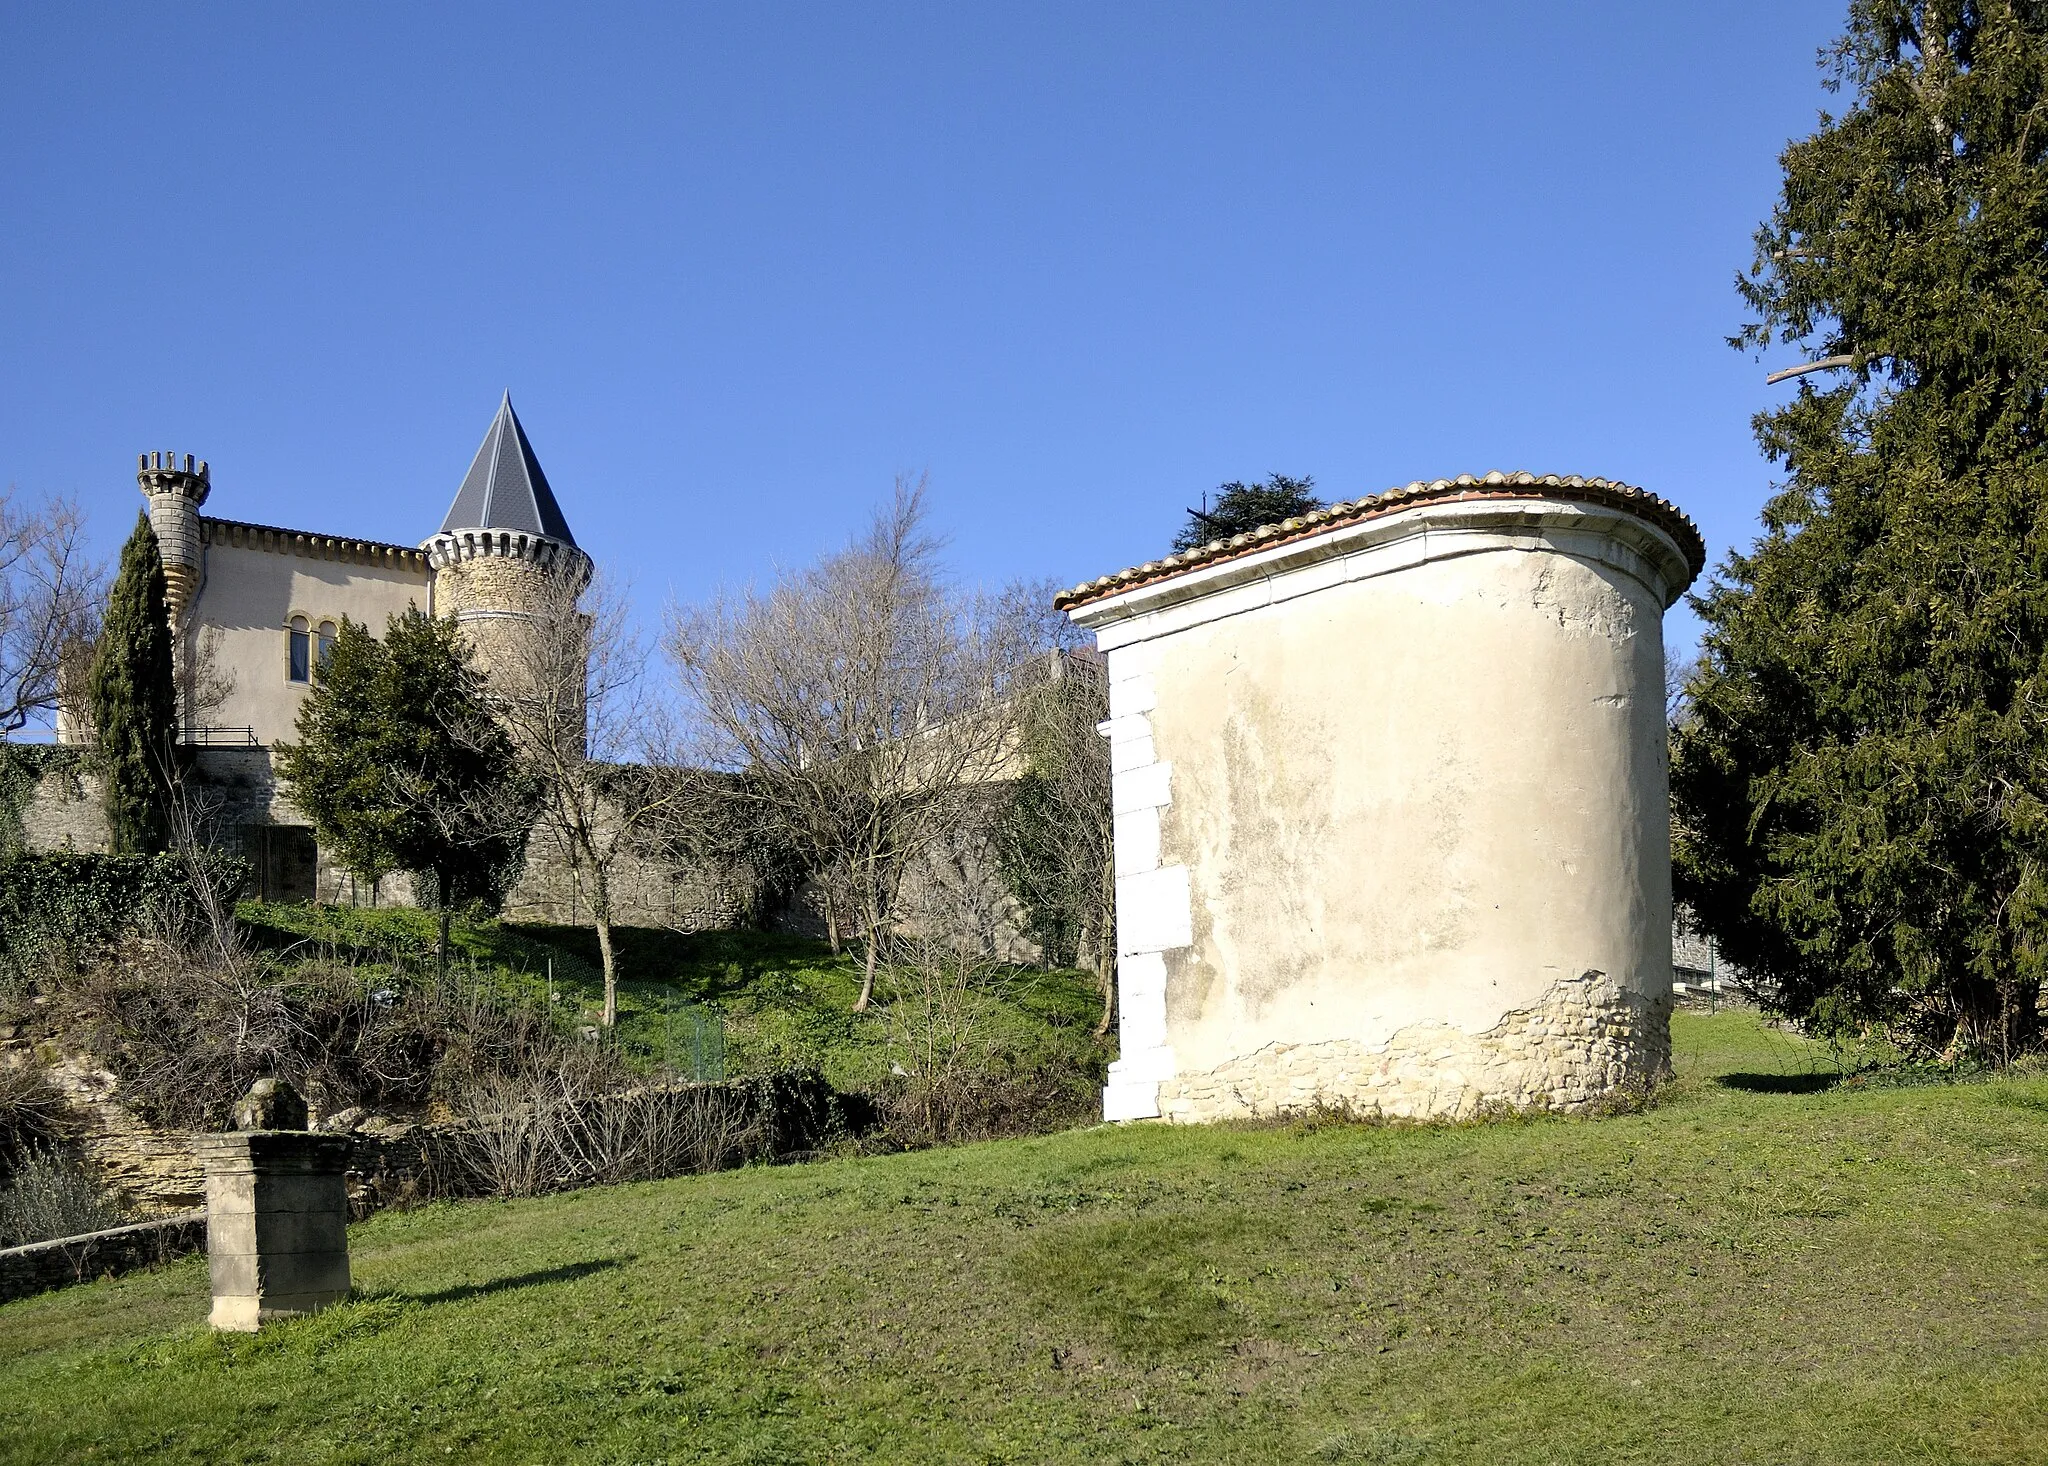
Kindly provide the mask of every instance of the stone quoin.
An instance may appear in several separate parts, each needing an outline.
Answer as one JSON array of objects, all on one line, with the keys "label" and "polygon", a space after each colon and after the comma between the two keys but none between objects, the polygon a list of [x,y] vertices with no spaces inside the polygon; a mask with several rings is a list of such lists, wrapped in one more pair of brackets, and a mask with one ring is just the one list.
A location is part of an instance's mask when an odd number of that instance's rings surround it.
[{"label": "stone quoin", "polygon": [[1055,603],[1096,635],[1109,670],[1122,1052],[1104,1094],[1105,1118],[1203,1121],[1331,1106],[1390,1118],[1467,1117],[1497,1108],[1578,1110],[1668,1067],[1672,964],[1662,615],[1703,568],[1704,544],[1690,520],[1662,498],[1607,480],[1495,473],[1412,485],[1209,545],[1062,592]]}]

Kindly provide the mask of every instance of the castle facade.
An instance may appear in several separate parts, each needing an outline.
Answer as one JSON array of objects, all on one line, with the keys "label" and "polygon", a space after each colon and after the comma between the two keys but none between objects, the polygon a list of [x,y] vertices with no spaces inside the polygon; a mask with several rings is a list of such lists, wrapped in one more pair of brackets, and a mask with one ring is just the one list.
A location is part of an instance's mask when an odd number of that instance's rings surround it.
[{"label": "castle facade", "polygon": [[[593,574],[507,395],[501,404],[436,533],[414,546],[209,516],[212,488],[208,463],[164,452],[141,455],[137,478],[162,555],[176,643],[181,727],[193,804],[215,841],[240,852],[252,865],[251,895],[271,900],[385,904],[410,902],[410,884],[401,874],[369,888],[330,858],[274,771],[272,750],[292,738],[321,659],[346,617],[381,635],[389,618],[411,607],[457,620],[482,672],[519,664],[522,640],[542,616],[561,613],[564,583],[579,594]],[[731,925],[745,910],[742,895],[719,869],[678,871],[628,856],[612,874],[614,910],[621,923],[698,928]],[[39,784],[22,816],[31,848],[103,851],[108,842],[94,774],[81,779],[51,776]],[[522,920],[581,923],[590,913],[576,866],[537,831],[506,913]],[[90,736],[77,716],[60,712],[59,739],[78,741]]]},{"label": "castle facade", "polygon": [[517,655],[518,630],[551,603],[549,580],[565,576],[580,588],[592,574],[590,559],[578,546],[508,396],[504,399],[437,533],[414,547],[204,515],[211,492],[209,465],[188,455],[142,454],[137,477],[162,554],[177,644],[184,740],[197,747],[268,747],[291,738],[320,658],[346,617],[381,633],[388,618],[412,607],[458,619],[487,676],[492,664]]}]

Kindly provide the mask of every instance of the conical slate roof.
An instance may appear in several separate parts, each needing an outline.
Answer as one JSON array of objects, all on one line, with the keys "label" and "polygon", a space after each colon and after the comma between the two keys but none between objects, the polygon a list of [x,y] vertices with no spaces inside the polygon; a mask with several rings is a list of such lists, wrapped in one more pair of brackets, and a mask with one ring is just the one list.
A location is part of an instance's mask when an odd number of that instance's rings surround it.
[{"label": "conical slate roof", "polygon": [[441,527],[441,532],[476,529],[502,529],[549,536],[572,546],[576,543],[509,399],[508,391]]}]

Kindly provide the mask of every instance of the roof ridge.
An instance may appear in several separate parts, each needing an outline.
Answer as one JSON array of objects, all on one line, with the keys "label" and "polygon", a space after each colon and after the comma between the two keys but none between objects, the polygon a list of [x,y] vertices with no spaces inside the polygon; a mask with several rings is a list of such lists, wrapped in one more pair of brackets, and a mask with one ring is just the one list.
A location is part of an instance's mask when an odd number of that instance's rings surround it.
[{"label": "roof ridge", "polygon": [[1468,474],[1428,481],[1418,480],[1352,501],[1338,501],[1327,508],[1273,523],[1074,586],[1055,595],[1054,608],[1067,609],[1142,583],[1155,581],[1416,504],[1460,499],[1529,497],[1600,502],[1630,509],[1672,536],[1695,578],[1705,566],[1705,541],[1694,521],[1675,504],[1636,486],[1608,479],[1495,471],[1479,476]]}]

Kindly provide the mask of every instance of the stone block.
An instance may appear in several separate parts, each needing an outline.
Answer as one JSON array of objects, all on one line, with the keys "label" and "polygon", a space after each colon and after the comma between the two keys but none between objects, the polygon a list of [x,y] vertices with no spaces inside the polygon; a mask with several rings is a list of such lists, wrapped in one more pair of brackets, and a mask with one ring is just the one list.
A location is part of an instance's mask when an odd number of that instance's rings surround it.
[{"label": "stone block", "polygon": [[1110,749],[1112,774],[1129,771],[1158,762],[1154,742],[1148,731],[1135,737],[1120,741],[1113,741]]},{"label": "stone block", "polygon": [[1119,955],[1162,952],[1191,945],[1193,939],[1188,868],[1184,866],[1176,865],[1117,879],[1117,933]]},{"label": "stone block", "polygon": [[1135,811],[1125,817],[1116,819],[1114,826],[1114,874],[1119,877],[1136,874],[1156,869],[1160,861],[1160,827],[1157,809],[1149,808]]},{"label": "stone block", "polygon": [[1154,809],[1171,804],[1171,763],[1162,762],[1114,773],[1112,779],[1113,814],[1119,818],[1139,809]]}]

